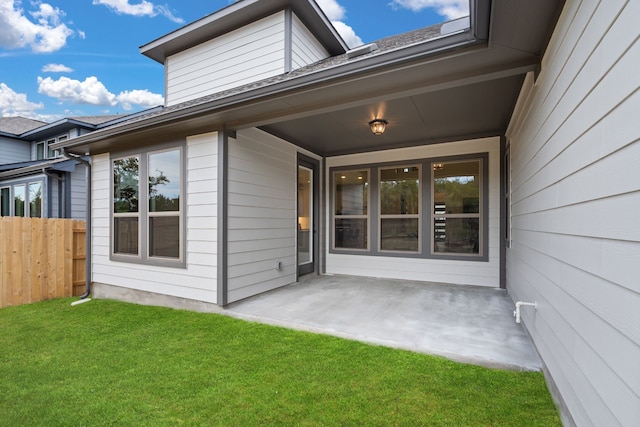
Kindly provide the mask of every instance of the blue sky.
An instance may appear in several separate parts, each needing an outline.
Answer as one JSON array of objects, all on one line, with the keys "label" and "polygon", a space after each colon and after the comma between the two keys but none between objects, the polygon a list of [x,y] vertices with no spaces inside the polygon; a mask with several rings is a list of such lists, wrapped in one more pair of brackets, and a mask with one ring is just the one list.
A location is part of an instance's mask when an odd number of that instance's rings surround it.
[{"label": "blue sky", "polygon": [[[136,112],[163,103],[164,82],[162,65],[140,54],[139,47],[167,33],[227,6],[234,1],[226,0],[0,0],[0,116],[22,116],[49,122],[65,117]],[[466,15],[468,0],[316,0],[347,43],[353,46]]]}]

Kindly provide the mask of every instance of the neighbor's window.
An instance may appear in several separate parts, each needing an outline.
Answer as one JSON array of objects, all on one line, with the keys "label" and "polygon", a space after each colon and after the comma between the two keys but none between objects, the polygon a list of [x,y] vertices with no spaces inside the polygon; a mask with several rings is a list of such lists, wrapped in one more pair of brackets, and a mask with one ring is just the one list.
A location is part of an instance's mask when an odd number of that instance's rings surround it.
[{"label": "neighbor's window", "polygon": [[379,170],[379,201],[380,205],[379,224],[379,246],[381,251],[394,251],[419,252],[420,248],[420,168],[416,166],[400,166],[391,168],[383,168]]},{"label": "neighbor's window", "polygon": [[29,217],[35,218],[33,217],[42,218],[42,183],[40,182],[28,183],[29,199]]},{"label": "neighbor's window", "polygon": [[10,187],[4,187],[0,189],[0,216],[11,216],[11,204]]},{"label": "neighbor's window", "polygon": [[41,160],[45,159],[45,143],[43,142],[41,142],[36,144],[36,160]]},{"label": "neighbor's window", "polygon": [[179,258],[180,254],[180,190],[181,186],[180,155],[179,149],[164,152],[148,154],[148,183],[149,217],[148,221],[149,251],[149,256]]},{"label": "neighbor's window", "polygon": [[26,187],[23,183],[22,185],[17,185],[13,187],[14,199],[14,216],[19,217],[24,217],[26,212],[25,213],[26,208],[25,204],[26,198]]},{"label": "neighbor's window", "polygon": [[369,213],[368,209],[369,195],[369,170],[357,170],[355,171],[341,171],[333,174],[334,186],[334,245],[335,249],[354,249],[367,250],[368,246]]},{"label": "neighbor's window", "polygon": [[117,254],[139,255],[139,230],[140,214],[139,210],[140,176],[139,170],[140,158],[133,156],[113,161],[113,252]]},{"label": "neighbor's window", "polygon": [[482,167],[481,160],[438,163],[431,163],[433,173],[432,188],[433,211],[432,220],[433,231],[432,252],[436,254],[458,254],[479,255],[482,247],[481,222],[481,184],[480,179]]},{"label": "neighbor's window", "polygon": [[174,262],[182,258],[182,190],[181,148],[147,153],[113,160],[113,255],[133,255],[129,258],[145,261],[165,261]]}]

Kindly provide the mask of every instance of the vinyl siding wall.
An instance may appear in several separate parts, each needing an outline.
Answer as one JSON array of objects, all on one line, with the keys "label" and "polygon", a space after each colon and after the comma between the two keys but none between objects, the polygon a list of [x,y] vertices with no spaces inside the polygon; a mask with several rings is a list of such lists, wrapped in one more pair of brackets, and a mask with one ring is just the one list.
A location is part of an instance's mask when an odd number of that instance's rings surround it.
[{"label": "vinyl siding wall", "polygon": [[613,0],[605,2],[569,0],[566,5],[544,58],[541,72],[533,86],[530,76],[523,89],[519,106],[507,135],[511,144],[512,243],[507,252],[507,287],[514,300],[537,301],[537,310],[523,308],[522,317],[571,417],[564,419],[567,424],[607,426],[640,426],[640,205],[640,152],[638,114],[640,110],[639,31],[640,2]]},{"label": "vinyl siding wall", "polygon": [[329,57],[329,54],[313,35],[294,13],[293,15],[292,24],[292,69],[296,69],[316,62]]},{"label": "vinyl siding wall", "polygon": [[170,106],[284,73],[285,55],[284,12],[280,12],[171,56],[167,58],[165,67],[166,73],[166,105]]},{"label": "vinyl siding wall", "polygon": [[[70,195],[70,200],[71,210],[67,214],[67,216],[73,219],[86,220],[87,204],[87,167],[82,164],[78,164],[73,172],[68,175],[71,182]],[[54,180],[53,183],[57,189],[57,184]],[[54,204],[57,204],[57,196],[54,202]],[[58,212],[57,209],[53,212]]]},{"label": "vinyl siding wall", "polygon": [[[237,131],[237,139],[229,139],[228,152],[228,250],[228,303],[291,283],[296,282],[296,186],[297,179],[296,150],[293,145],[256,129]],[[282,262],[282,268],[279,272],[275,267],[277,262]]]},{"label": "vinyl siding wall", "polygon": [[93,282],[213,303],[217,303],[217,158],[218,137],[216,132],[197,136],[188,137],[184,154],[186,158],[186,234],[186,268],[172,268],[111,261],[109,257],[110,249],[110,213],[111,205],[110,182],[111,176],[109,154],[93,156],[92,181]]},{"label": "vinyl siding wall", "polygon": [[6,164],[22,162],[31,160],[30,144],[27,142],[14,140],[0,137],[0,144],[2,148],[2,152],[0,155],[0,164]]},{"label": "vinyl siding wall", "polygon": [[[341,274],[414,280],[493,287],[500,287],[500,138],[486,138],[482,139],[393,150],[328,158],[326,168],[388,162],[410,163],[415,159],[472,154],[489,152],[489,258],[488,262],[375,256],[329,253],[326,254],[326,272],[330,274]],[[326,210],[326,232],[331,234],[331,213],[327,205]],[[326,179],[326,201],[332,200],[328,173]],[[431,226],[422,223],[422,228]]]}]

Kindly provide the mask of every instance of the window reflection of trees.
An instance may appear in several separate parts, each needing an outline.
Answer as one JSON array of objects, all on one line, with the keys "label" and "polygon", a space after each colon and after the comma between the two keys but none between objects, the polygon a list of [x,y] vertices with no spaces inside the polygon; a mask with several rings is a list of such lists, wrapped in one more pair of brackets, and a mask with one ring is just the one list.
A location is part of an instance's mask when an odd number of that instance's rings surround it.
[{"label": "window reflection of trees", "polygon": [[139,194],[139,157],[128,157],[130,158],[121,159],[114,161],[113,165],[114,171],[114,213],[121,213],[138,212]]}]

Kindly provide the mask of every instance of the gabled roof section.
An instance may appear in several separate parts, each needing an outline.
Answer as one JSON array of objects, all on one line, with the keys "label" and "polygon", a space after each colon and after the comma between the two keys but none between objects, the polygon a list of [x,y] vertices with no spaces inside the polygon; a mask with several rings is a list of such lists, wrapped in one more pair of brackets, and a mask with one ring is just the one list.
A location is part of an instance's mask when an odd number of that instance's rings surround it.
[{"label": "gabled roof section", "polygon": [[0,117],[0,132],[17,136],[34,129],[46,125],[47,123],[40,121],[27,118],[23,117]]},{"label": "gabled roof section", "polygon": [[43,139],[63,133],[75,128],[81,128],[92,131],[143,115],[145,115],[161,107],[155,107],[153,108],[130,114],[103,115],[93,116],[84,116],[68,117],[49,124],[45,123],[20,135],[22,139],[34,140]]},{"label": "gabled roof section", "polygon": [[291,8],[323,45],[331,55],[338,55],[343,53],[349,48],[314,0],[240,0],[222,9],[140,47],[140,52],[146,56],[164,65],[166,58],[176,53],[197,45],[234,30],[284,9]]}]

